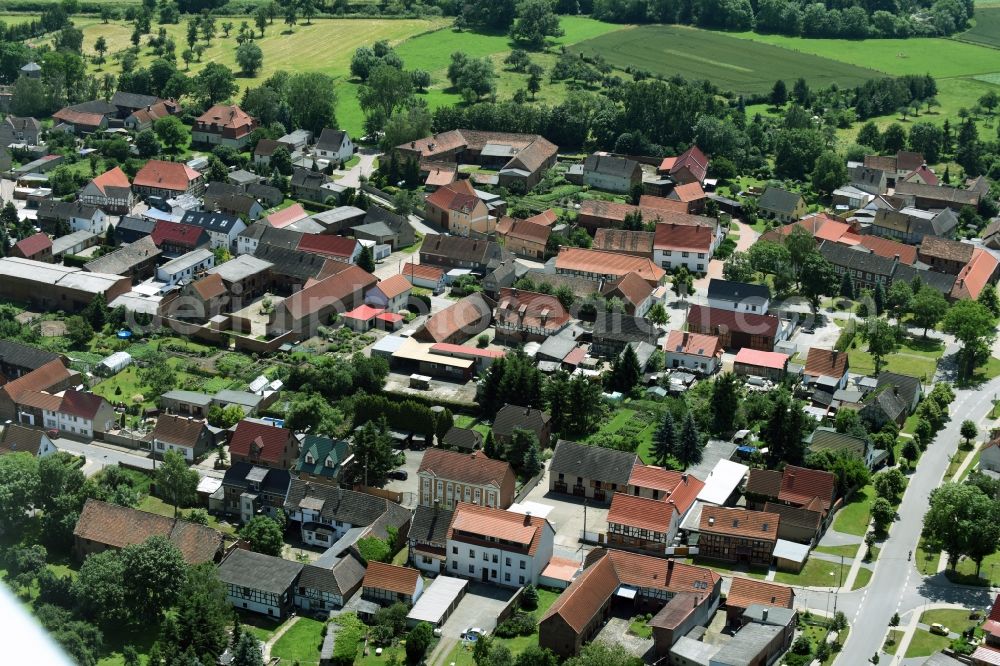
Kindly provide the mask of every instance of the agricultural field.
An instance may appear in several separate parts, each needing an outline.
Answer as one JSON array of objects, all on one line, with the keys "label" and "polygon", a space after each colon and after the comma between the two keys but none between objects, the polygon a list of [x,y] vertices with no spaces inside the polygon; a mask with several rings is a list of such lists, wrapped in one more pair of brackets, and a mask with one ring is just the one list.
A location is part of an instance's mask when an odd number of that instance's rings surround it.
[{"label": "agricultural field", "polygon": [[880,74],[866,67],[867,63],[844,63],[824,56],[801,52],[796,53],[770,44],[750,42],[727,34],[679,26],[649,25],[603,35],[577,44],[572,49],[587,55],[602,55],[613,67],[623,70],[628,66],[667,76],[678,74],[690,79],[707,79],[724,89],[746,94],[768,92],[778,78],[796,79],[804,74],[813,86],[824,87],[836,83],[842,87],[855,85]]},{"label": "agricultural field", "polygon": [[975,25],[969,30],[956,37],[963,41],[993,47],[1000,47],[1000,7],[989,7],[985,8],[977,6],[974,19]]}]

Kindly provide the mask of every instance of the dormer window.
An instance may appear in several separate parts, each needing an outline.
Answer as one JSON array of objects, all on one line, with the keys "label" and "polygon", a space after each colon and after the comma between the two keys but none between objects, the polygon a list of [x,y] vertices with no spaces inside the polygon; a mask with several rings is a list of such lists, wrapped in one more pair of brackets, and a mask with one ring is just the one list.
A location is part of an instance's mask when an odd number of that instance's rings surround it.
[{"label": "dormer window", "polygon": [[325,460],[325,466],[328,468],[332,468],[335,466],[334,462],[332,458],[328,456]]},{"label": "dormer window", "polygon": [[314,464],[315,460],[311,453],[308,453],[305,459],[307,464]]}]

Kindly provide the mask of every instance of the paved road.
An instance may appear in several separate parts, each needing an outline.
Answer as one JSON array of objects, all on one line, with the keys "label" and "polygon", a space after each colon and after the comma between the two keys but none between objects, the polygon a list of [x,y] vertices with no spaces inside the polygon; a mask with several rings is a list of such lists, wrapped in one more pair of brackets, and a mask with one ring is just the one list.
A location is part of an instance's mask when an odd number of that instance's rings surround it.
[{"label": "paved road", "polygon": [[[846,612],[853,629],[835,664],[849,666],[864,664],[881,647],[891,615],[915,610],[927,603],[951,602],[981,608],[989,604],[989,590],[950,585],[941,574],[924,579],[916,569],[915,560],[908,561],[908,552],[916,550],[930,492],[940,484],[951,457],[957,451],[960,425],[965,418],[980,423],[991,409],[993,396],[1000,391],[1000,377],[974,389],[958,390],[950,411],[950,420],[924,454],[911,478],[899,510],[899,516],[881,550],[871,582],[863,591],[840,595],[839,607]],[[808,604],[821,600],[810,593]]]},{"label": "paved road", "polygon": [[374,170],[374,161],[380,154],[370,149],[360,149],[357,154],[361,160],[351,168],[344,171],[335,171],[334,173],[341,176],[337,181],[338,184],[348,187],[358,188],[360,185],[360,177],[370,178]]},{"label": "paved road", "polygon": [[[154,460],[146,455],[130,451],[121,447],[111,446],[97,442],[86,443],[66,438],[56,438],[52,441],[58,449],[77,455],[85,456],[87,462],[83,469],[86,476],[92,476],[108,465],[116,465],[121,462],[147,470],[154,470]],[[199,466],[192,467],[203,477],[209,477],[222,478],[224,471],[209,469]]]}]

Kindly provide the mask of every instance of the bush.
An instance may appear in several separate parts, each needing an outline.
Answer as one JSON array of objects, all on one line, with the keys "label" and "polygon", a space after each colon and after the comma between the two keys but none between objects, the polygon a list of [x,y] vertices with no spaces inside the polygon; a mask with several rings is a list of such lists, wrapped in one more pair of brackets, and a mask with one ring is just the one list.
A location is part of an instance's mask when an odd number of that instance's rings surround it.
[{"label": "bush", "polygon": [[513,638],[519,636],[530,636],[536,631],[537,625],[537,620],[534,614],[521,611],[517,611],[509,618],[498,625],[495,630],[495,635],[504,638]]},{"label": "bush", "polygon": [[335,640],[333,655],[333,663],[337,666],[352,666],[356,658],[359,646],[363,638],[364,632],[364,626],[354,613],[348,613],[340,616],[334,621],[341,625]]},{"label": "bush", "polygon": [[853,319],[847,322],[834,345],[834,350],[842,352],[848,350],[854,341],[856,334],[856,325]]},{"label": "bush", "polygon": [[534,585],[529,585],[525,587],[521,597],[521,607],[529,611],[537,609],[539,596],[537,590]]}]

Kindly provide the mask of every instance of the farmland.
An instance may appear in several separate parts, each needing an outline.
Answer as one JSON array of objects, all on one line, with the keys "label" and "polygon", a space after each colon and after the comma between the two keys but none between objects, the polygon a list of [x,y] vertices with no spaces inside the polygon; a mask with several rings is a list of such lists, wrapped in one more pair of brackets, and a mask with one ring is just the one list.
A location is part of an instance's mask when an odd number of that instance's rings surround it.
[{"label": "farmland", "polygon": [[836,61],[828,57],[802,52],[794,52],[768,44],[741,40],[727,34],[676,26],[649,25],[607,34],[575,44],[572,49],[587,55],[601,55],[614,67],[623,70],[628,67],[666,76],[678,74],[690,79],[707,79],[724,89],[746,94],[767,92],[778,78],[795,79],[804,74],[813,86],[824,87],[836,83],[843,87],[856,85],[879,74],[861,65]]},{"label": "farmland", "polygon": [[1000,47],[1000,7],[993,7],[985,8],[977,7],[975,14],[975,23],[974,27],[958,36],[959,40],[993,47]]}]

